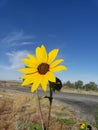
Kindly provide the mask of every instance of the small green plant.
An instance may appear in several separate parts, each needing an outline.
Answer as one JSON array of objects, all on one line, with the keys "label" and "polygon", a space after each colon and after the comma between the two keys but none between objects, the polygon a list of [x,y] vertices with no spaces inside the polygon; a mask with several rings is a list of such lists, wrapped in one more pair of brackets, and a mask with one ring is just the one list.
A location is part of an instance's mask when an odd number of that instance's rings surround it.
[{"label": "small green plant", "polygon": [[36,124],[30,123],[29,128],[29,130],[42,130],[42,126],[38,124]]},{"label": "small green plant", "polygon": [[96,116],[95,114],[95,117],[96,125],[95,125],[98,130],[98,112]]},{"label": "small green plant", "polygon": [[72,126],[76,123],[75,120],[71,119],[73,118],[67,119],[60,119],[58,118],[54,121],[57,122],[60,124]]},{"label": "small green plant", "polygon": [[93,110],[95,117],[95,123],[92,124],[98,129],[98,109],[96,108],[94,109]]}]

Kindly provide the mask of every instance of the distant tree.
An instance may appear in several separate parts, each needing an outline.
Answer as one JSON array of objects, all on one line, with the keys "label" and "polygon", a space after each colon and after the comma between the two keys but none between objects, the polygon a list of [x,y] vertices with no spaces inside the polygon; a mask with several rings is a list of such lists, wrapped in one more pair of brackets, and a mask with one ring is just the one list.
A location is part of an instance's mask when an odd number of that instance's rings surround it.
[{"label": "distant tree", "polygon": [[64,85],[69,88],[74,88],[74,84],[69,81],[67,81]]},{"label": "distant tree", "polygon": [[86,91],[93,90],[98,91],[98,85],[94,82],[90,82],[84,85],[83,81],[79,80],[73,83],[70,82],[72,81],[68,81],[63,84],[63,87],[70,88],[78,89],[79,92],[80,90],[81,89],[85,89]]},{"label": "distant tree", "polygon": [[78,89],[82,89],[83,87],[83,81],[79,80],[75,82],[75,88]]},{"label": "distant tree", "polygon": [[95,82],[90,82],[86,84],[85,83],[84,88],[86,91],[93,90],[97,91],[98,90],[97,85]]}]

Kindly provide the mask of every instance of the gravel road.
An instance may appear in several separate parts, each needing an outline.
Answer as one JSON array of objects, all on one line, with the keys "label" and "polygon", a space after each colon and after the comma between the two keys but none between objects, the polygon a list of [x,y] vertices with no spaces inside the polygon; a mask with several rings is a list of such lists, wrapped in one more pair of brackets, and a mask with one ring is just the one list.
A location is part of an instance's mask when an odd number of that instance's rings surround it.
[{"label": "gravel road", "polygon": [[[81,117],[86,121],[89,120],[91,121],[94,121],[94,117],[95,113],[94,110],[96,109],[98,111],[98,100],[98,96],[93,95],[77,94],[63,92],[59,92],[58,94],[58,92],[54,94],[54,98],[58,101],[64,103],[68,105],[72,108],[73,108],[78,117],[82,118]],[[5,91],[5,89],[19,91],[31,93],[29,89],[26,87],[10,87],[0,86],[0,89],[4,89]],[[45,93],[41,91],[39,91],[40,95],[44,96],[48,95],[48,91],[47,93]],[[97,112],[96,114],[98,114],[98,112]]]}]

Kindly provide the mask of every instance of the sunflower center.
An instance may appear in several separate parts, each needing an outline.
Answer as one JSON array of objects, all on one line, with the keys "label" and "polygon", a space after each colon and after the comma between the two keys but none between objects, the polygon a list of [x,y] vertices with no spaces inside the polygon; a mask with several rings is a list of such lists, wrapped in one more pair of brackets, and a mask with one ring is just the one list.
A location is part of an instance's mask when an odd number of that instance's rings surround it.
[{"label": "sunflower center", "polygon": [[45,63],[41,63],[38,67],[39,68],[37,68],[39,73],[42,74],[46,74],[49,70],[49,65]]}]

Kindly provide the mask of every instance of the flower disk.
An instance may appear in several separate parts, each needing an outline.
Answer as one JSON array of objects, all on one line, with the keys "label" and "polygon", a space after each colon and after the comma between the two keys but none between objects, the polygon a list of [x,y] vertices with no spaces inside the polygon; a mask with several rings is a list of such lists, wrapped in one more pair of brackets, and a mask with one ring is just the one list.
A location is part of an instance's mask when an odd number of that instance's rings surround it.
[{"label": "flower disk", "polygon": [[47,85],[48,81],[55,82],[56,82],[56,78],[54,74],[54,72],[58,72],[63,70],[67,70],[67,67],[62,65],[58,65],[65,60],[61,59],[59,59],[55,60],[55,57],[56,59],[58,53],[58,49],[55,49],[51,51],[48,54],[44,45],[40,46],[42,47],[37,47],[36,50],[36,56],[30,55],[32,54],[27,54],[28,58],[23,58],[23,61],[26,66],[27,67],[19,69],[19,72],[21,72],[25,74],[20,78],[24,79],[22,85],[22,86],[26,86],[27,85],[32,84],[31,91],[32,92],[34,92],[39,86],[40,85],[41,85],[43,90],[46,91],[47,87]]},{"label": "flower disk", "polygon": [[42,74],[46,74],[49,70],[49,65],[45,63],[41,63],[38,67],[39,68],[37,68],[39,73]]}]

